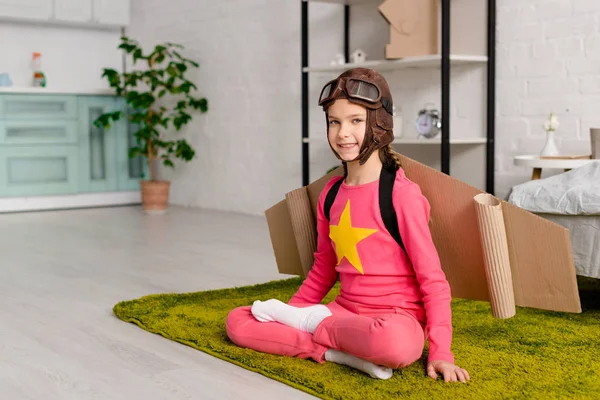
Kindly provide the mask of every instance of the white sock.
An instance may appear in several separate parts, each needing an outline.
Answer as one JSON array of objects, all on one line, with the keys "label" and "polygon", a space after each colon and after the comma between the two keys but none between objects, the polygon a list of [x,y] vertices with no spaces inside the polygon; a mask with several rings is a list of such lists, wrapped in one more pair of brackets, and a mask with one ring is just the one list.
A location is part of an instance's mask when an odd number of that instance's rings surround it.
[{"label": "white sock", "polygon": [[275,321],[305,332],[314,333],[318,325],[326,318],[332,315],[330,311],[326,306],[321,304],[302,308],[292,306],[284,303],[276,299],[272,299],[265,301],[255,301],[252,306],[251,311],[254,316],[258,321],[265,322]]},{"label": "white sock", "polygon": [[345,365],[359,370],[366,373],[372,377],[386,380],[392,377],[393,373],[393,369],[386,367],[377,365],[344,352],[332,349],[328,349],[325,354],[325,359],[332,362]]}]

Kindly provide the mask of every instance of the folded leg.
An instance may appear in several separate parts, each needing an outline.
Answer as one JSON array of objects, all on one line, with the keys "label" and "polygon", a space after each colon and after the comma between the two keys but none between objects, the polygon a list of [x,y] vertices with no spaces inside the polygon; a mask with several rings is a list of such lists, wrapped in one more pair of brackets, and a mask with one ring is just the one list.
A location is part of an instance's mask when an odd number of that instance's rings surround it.
[{"label": "folded leg", "polygon": [[336,313],[336,308],[341,307],[333,302],[334,306],[330,307],[333,315],[323,320],[316,329],[312,338],[314,342],[329,348],[339,350],[375,364],[393,368],[398,368],[408,366],[420,358],[424,347],[425,337],[422,327],[415,318],[403,313],[392,313],[374,316],[353,314],[344,314]]},{"label": "folded leg", "polygon": [[324,354],[328,348],[320,344],[316,343],[312,340],[312,334],[275,322],[260,322],[252,315],[250,306],[235,308],[229,314],[226,321],[226,328],[228,336],[234,343],[241,347],[248,348],[264,353],[275,354],[305,359],[310,358],[320,363],[325,362]]},{"label": "folded leg", "polygon": [[277,299],[271,299],[266,301],[255,301],[251,308],[251,312],[256,319],[262,322],[278,322],[293,328],[312,334],[320,323],[327,317],[333,315],[328,307],[322,304],[318,304],[304,307],[300,307],[284,303]]}]

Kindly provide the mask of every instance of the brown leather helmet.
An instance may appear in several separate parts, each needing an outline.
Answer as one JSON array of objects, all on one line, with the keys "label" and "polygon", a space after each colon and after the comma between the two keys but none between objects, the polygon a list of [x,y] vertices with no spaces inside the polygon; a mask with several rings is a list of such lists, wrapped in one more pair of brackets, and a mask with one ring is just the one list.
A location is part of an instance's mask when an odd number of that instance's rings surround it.
[{"label": "brown leather helmet", "polygon": [[[356,68],[346,71],[323,87],[319,100],[319,105],[323,107],[327,117],[327,111],[330,105],[337,99],[344,98],[351,102],[364,106],[367,110],[366,128],[365,135],[359,154],[356,159],[361,165],[365,163],[373,152],[390,144],[394,140],[393,131],[393,101],[389,87],[384,77],[376,71],[368,68]],[[338,154],[334,151],[337,157],[341,159]]]}]

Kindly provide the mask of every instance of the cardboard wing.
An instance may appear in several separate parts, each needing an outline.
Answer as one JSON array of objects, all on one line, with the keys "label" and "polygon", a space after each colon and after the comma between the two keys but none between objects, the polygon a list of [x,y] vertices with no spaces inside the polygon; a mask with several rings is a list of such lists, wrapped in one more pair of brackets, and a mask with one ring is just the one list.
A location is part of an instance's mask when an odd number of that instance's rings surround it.
[{"label": "cardboard wing", "polygon": [[278,268],[280,273],[303,276],[307,275],[314,261],[314,253],[316,249],[316,229],[317,207],[319,195],[326,184],[332,177],[342,175],[344,170],[340,167],[307,186],[296,189],[286,194],[286,198],[265,211],[271,239]]},{"label": "cardboard wing", "polygon": [[[563,227],[513,205],[405,156],[401,156],[402,166],[408,178],[418,184],[431,205],[431,233],[454,297],[477,300],[490,301],[494,316],[507,319],[516,313],[515,306],[519,306],[566,312],[581,312],[569,231]],[[281,273],[306,276],[312,265],[316,248],[316,210],[319,194],[331,177],[344,174],[341,167],[309,185],[287,193],[286,199],[265,211],[278,269]]]}]

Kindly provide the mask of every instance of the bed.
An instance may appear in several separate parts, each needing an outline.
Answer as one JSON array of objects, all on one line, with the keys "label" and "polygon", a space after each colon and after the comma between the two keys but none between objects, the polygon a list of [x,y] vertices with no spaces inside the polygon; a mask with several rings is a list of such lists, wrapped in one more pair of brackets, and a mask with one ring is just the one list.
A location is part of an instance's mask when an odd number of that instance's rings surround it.
[{"label": "bed", "polygon": [[577,275],[600,279],[600,160],[564,173],[547,178],[528,182],[513,187],[508,199],[509,202],[569,229]]}]

